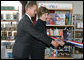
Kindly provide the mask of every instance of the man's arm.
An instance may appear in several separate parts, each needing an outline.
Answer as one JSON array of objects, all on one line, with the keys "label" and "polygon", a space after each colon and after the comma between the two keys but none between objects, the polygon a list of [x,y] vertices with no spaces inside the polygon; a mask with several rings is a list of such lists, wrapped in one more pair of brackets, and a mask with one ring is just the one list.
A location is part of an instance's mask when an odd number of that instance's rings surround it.
[{"label": "man's arm", "polygon": [[52,41],[53,40],[46,35],[41,33],[39,30],[35,29],[35,28],[31,23],[27,22],[24,21],[22,24],[23,27],[22,27],[24,31],[25,31],[30,34],[34,37],[38,39],[38,40],[42,40],[41,41],[49,46],[50,46],[50,45]]}]

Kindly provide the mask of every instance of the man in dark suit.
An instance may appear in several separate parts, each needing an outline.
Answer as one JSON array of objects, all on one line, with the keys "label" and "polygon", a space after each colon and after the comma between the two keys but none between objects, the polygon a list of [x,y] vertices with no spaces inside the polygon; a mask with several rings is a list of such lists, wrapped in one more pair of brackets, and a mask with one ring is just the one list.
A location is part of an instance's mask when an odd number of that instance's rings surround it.
[{"label": "man in dark suit", "polygon": [[42,32],[41,34],[41,31],[40,31],[33,26],[31,18],[32,17],[36,16],[34,15],[37,14],[37,10],[38,8],[36,3],[32,2],[31,2],[27,4],[25,8],[26,12],[26,13],[22,18],[18,24],[17,29],[17,34],[15,43],[13,49],[13,55],[15,59],[28,59],[32,52],[31,53],[32,44],[32,40],[33,42],[32,37],[34,37],[41,41],[47,45],[50,46],[51,44],[55,47],[57,47],[59,45],[58,42],[57,42],[50,38],[46,35],[45,36]]}]

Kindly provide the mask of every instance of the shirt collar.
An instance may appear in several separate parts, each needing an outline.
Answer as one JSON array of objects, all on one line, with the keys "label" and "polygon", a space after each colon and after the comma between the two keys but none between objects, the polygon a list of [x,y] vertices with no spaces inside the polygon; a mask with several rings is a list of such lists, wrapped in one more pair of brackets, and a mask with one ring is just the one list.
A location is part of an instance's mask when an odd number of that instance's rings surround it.
[{"label": "shirt collar", "polygon": [[27,17],[28,16],[32,23],[34,22],[32,21],[30,16],[26,13]]}]

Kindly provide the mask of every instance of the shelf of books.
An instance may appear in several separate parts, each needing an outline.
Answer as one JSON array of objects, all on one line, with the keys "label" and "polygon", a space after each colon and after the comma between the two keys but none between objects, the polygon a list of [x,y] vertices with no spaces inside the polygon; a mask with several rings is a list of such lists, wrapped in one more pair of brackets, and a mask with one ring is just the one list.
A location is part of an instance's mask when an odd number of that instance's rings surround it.
[{"label": "shelf of books", "polygon": [[[83,15],[81,14],[75,14],[73,15],[74,25],[74,41],[79,43],[83,44]],[[81,57],[83,54],[83,47],[75,46],[74,49],[74,54],[77,55],[79,55]],[[77,57],[78,57],[79,56],[77,56]]]},{"label": "shelf of books", "polygon": [[1,20],[1,22],[17,22],[14,20]]},{"label": "shelf of books", "polygon": [[48,26],[52,26],[55,27],[53,26],[60,27],[74,27],[74,25],[45,25]]},{"label": "shelf of books", "polygon": [[[13,46],[15,42],[16,36],[17,30],[16,32],[17,26],[19,19],[20,16],[18,15],[19,11],[19,6],[17,6],[17,8],[14,6],[1,6],[1,45],[6,47],[6,49],[8,57],[6,58],[10,59],[8,58],[13,58],[12,51]],[[21,13],[20,14],[21,16]]]},{"label": "shelf of books", "polygon": [[4,11],[19,11],[17,10],[1,10]]},{"label": "shelf of books", "polygon": [[76,42],[80,42],[83,43],[83,15],[81,14],[74,14],[73,18],[74,16],[74,26],[75,24],[74,29],[74,37]]},{"label": "shelf of books", "polygon": [[50,10],[61,11],[72,11],[72,9],[57,9],[53,8],[55,9],[47,9]]},{"label": "shelf of books", "polygon": [[71,57],[48,57],[50,58],[46,57],[44,58],[47,59],[74,59]]},{"label": "shelf of books", "polygon": [[[73,17],[73,5],[71,4],[55,3],[39,3],[38,5],[40,6],[38,7],[43,6],[47,8],[48,8],[50,13],[48,14],[52,17],[47,21],[46,25],[47,31],[47,35],[51,37],[51,38],[54,37],[56,39],[60,40],[73,41],[74,39],[74,34],[73,36],[74,29],[73,31],[74,28],[73,19],[72,15]],[[73,57],[73,45],[71,43],[67,43],[62,47],[60,46],[56,49],[52,48],[54,47],[47,48],[49,47],[46,47],[45,52],[45,59],[67,59],[65,58],[70,59],[74,58]]]}]

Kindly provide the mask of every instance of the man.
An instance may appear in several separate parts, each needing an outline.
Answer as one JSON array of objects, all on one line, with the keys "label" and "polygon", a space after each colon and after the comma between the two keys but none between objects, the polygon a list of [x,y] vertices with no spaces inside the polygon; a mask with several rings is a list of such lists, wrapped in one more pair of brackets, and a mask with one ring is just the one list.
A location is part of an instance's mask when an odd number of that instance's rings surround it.
[{"label": "man", "polygon": [[46,35],[43,34],[38,30],[34,27],[32,23],[33,23],[31,19],[31,17],[32,17],[36,16],[34,15],[37,14],[37,10],[38,8],[36,3],[34,2],[30,2],[28,3],[27,4],[25,8],[26,12],[26,13],[22,18],[19,23],[17,27],[17,34],[15,43],[13,49],[13,55],[15,59],[28,59],[31,54],[32,41],[32,37],[34,37],[41,41],[49,46],[52,44],[55,48],[56,47],[59,45],[58,42],[57,42],[50,38]]}]

